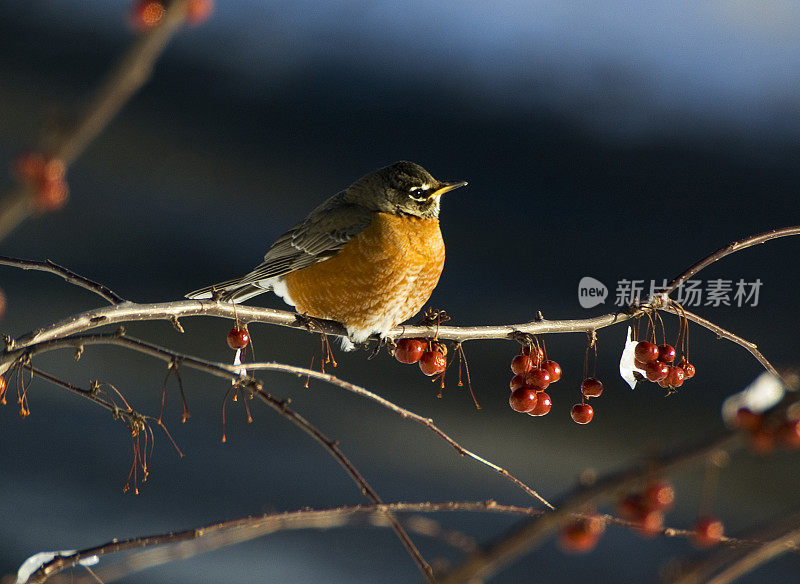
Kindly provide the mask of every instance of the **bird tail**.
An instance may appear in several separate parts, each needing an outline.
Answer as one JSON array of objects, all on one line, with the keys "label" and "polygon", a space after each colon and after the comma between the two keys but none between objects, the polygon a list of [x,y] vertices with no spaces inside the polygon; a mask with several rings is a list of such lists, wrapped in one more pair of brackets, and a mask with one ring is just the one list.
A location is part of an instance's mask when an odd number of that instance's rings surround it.
[{"label": "bird tail", "polygon": [[268,291],[271,288],[257,286],[248,282],[242,283],[242,277],[240,277],[211,285],[191,292],[184,296],[191,299],[209,299],[213,298],[215,294],[219,294],[219,300],[226,302],[243,302],[253,297]]}]

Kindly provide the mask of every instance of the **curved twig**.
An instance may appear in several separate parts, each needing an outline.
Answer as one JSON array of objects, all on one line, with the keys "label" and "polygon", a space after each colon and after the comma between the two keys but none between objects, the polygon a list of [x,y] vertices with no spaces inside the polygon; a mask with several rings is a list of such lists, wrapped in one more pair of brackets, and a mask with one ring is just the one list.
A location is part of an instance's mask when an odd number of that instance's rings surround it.
[{"label": "curved twig", "polygon": [[683,283],[706,267],[712,264],[726,256],[750,247],[761,244],[774,239],[790,236],[800,235],[800,226],[792,226],[783,228],[776,229],[756,235],[748,237],[742,240],[731,243],[700,260],[685,270],[671,281],[667,286],[660,294],[668,296]]},{"label": "curved twig", "polygon": [[11,266],[20,268],[24,270],[37,270],[51,273],[61,277],[67,282],[86,289],[95,293],[102,297],[112,304],[119,304],[127,301],[104,285],[91,280],[72,271],[49,260],[42,261],[22,260],[15,258],[4,256],[0,256],[0,265]]},{"label": "curved twig", "polygon": [[680,316],[684,316],[689,320],[711,331],[721,338],[731,341],[745,348],[768,371],[777,377],[782,378],[780,374],[776,369],[764,356],[758,349],[756,344],[741,337],[700,316],[681,308],[670,307],[666,309]]}]

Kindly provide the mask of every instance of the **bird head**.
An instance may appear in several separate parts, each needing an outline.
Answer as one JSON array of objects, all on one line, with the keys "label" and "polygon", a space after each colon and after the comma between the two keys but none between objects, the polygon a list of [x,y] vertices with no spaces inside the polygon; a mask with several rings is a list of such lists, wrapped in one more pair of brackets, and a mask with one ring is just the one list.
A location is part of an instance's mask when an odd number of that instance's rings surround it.
[{"label": "bird head", "polygon": [[409,215],[424,218],[438,218],[440,206],[440,198],[442,194],[468,184],[464,181],[443,182],[433,178],[424,168],[412,162],[399,161],[366,175],[354,183],[348,190],[348,199],[372,210],[400,215]]}]

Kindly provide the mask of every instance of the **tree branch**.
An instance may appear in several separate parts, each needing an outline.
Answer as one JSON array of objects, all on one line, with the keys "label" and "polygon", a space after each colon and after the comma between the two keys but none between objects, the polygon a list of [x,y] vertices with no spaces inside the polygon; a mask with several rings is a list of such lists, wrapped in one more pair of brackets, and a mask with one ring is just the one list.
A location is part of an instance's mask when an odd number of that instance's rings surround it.
[{"label": "tree branch", "polygon": [[[297,415],[288,408],[285,401],[273,397],[262,390],[263,382],[246,375],[246,370],[267,370],[318,379],[371,400],[403,417],[421,424],[444,440],[462,456],[468,456],[493,470],[548,507],[553,508],[551,504],[533,489],[506,470],[465,448],[434,424],[432,419],[424,417],[401,407],[364,388],[325,373],[280,363],[249,363],[239,366],[231,366],[180,353],[128,336],[119,331],[111,334],[82,335],[49,340],[4,354],[2,360],[10,366],[23,361],[28,361],[38,354],[64,348],[82,348],[86,345],[102,344],[115,345],[134,350],[160,359],[171,364],[175,363],[234,381],[251,391],[271,407],[286,417],[288,411],[291,416]],[[336,442],[311,432],[312,437],[327,447],[331,444],[336,450]],[[311,424],[298,416],[297,420],[289,418],[305,431],[309,432]]]},{"label": "tree branch", "polygon": [[795,550],[800,540],[800,513],[795,513],[770,526],[760,529],[753,535],[754,539],[752,549],[744,553],[739,549],[721,549],[703,561],[697,562],[669,578],[661,580],[666,584],[693,584],[699,582],[710,584],[727,584],[782,554]]},{"label": "tree branch", "polygon": [[[151,75],[154,64],[172,36],[184,21],[188,0],[172,0],[158,25],[146,34],[140,34],[102,83],[97,87],[80,114],[66,131],[57,136],[42,136],[39,145],[41,150],[62,161],[67,166],[73,162],[127,102],[145,83]],[[0,201],[0,241],[34,212],[31,186],[20,183]]]},{"label": "tree branch", "polygon": [[800,226],[791,226],[783,228],[776,229],[756,235],[748,237],[742,240],[731,243],[700,260],[685,270],[678,276],[673,279],[661,293],[667,296],[690,278],[705,268],[726,256],[753,246],[761,244],[774,239],[790,236],[800,235]]},{"label": "tree branch", "polygon": [[67,282],[86,289],[95,293],[102,297],[112,304],[119,304],[127,301],[126,300],[102,284],[95,282],[49,260],[41,261],[23,260],[5,256],[0,256],[0,265],[11,266],[20,268],[24,270],[37,270],[51,273],[61,277]]},{"label": "tree branch", "polygon": [[739,447],[743,442],[738,433],[729,432],[721,436],[679,451],[648,460],[646,465],[638,465],[602,479],[590,487],[579,488],[568,494],[555,506],[556,510],[531,520],[524,521],[479,552],[468,557],[464,563],[440,579],[440,584],[452,584],[485,580],[498,572],[518,557],[535,548],[554,532],[572,520],[574,514],[596,506],[603,500],[614,495],[618,491],[635,486],[643,477],[652,472],[667,473],[685,467],[704,463],[710,454],[718,450],[726,450]]}]

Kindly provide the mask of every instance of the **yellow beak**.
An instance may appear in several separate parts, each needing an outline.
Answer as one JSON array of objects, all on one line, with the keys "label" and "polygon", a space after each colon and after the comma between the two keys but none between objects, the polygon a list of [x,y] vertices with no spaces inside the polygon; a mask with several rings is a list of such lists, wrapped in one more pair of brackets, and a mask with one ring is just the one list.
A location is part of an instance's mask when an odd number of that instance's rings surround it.
[{"label": "yellow beak", "polygon": [[453,190],[467,185],[468,183],[465,181],[455,181],[451,182],[440,182],[438,188],[430,194],[429,198],[435,198],[440,196],[443,194]]}]

